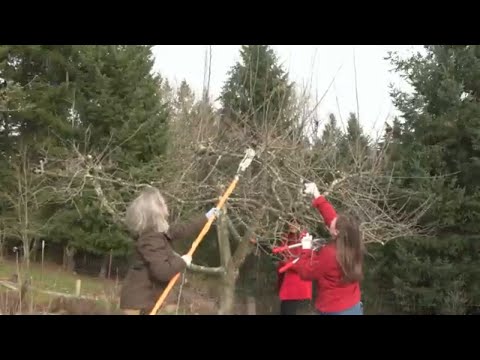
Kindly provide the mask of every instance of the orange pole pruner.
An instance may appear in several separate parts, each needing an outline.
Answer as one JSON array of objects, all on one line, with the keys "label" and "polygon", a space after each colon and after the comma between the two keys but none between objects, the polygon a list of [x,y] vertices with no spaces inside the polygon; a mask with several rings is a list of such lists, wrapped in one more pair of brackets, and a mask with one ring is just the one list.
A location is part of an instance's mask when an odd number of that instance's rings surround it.
[{"label": "orange pole pruner", "polygon": [[[236,174],[233,180],[225,192],[220,199],[216,207],[220,210],[223,206],[235,188],[239,180],[240,175],[249,167],[255,156],[255,151],[252,149],[247,149],[246,153],[243,159],[240,164]],[[180,273],[177,273],[169,282],[167,286],[162,293],[156,303],[154,307],[148,315],[156,315],[158,311],[176,282],[180,276]],[[193,243],[188,253],[191,257],[205,236],[208,232],[212,224],[216,217],[211,217],[205,225]]]}]

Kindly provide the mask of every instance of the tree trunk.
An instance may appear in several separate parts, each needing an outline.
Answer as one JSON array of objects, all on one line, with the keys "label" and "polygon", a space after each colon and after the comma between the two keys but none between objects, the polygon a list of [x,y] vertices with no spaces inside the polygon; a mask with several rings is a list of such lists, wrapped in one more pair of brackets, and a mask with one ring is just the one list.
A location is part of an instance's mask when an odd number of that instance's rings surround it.
[{"label": "tree trunk", "polygon": [[234,279],[230,280],[235,285],[240,273],[240,268],[244,263],[246,259],[251,253],[253,249],[252,243],[251,241],[251,237],[254,231],[253,228],[248,229],[242,240],[237,247],[231,259],[226,268],[226,272],[229,278],[231,275]]},{"label": "tree trunk", "polygon": [[217,220],[217,236],[219,248],[220,260],[221,265],[225,270],[221,283],[220,305],[218,313],[220,315],[228,315],[233,314],[235,301],[235,278],[233,272],[227,270],[227,265],[231,259],[231,249],[229,237],[228,220],[226,214],[227,208],[224,206],[222,213]]},{"label": "tree trunk", "polygon": [[109,255],[107,254],[105,254],[103,258],[103,259],[99,274],[99,278],[104,279],[106,278],[107,270],[109,262]]},{"label": "tree trunk", "polygon": [[0,233],[0,260],[3,260],[4,254],[4,235],[2,230]]},{"label": "tree trunk", "polygon": [[23,260],[25,265],[27,269],[29,269],[30,261],[30,246],[28,237],[24,236],[23,236],[22,240],[23,246]]},{"label": "tree trunk", "polygon": [[108,269],[108,273],[107,276],[109,280],[111,277],[111,270],[113,258],[113,252],[114,251],[110,250],[109,255]]},{"label": "tree trunk", "polygon": [[222,289],[220,301],[220,307],[217,315],[233,315],[235,307],[235,298],[236,282],[235,269],[230,270],[232,271],[227,271],[222,280]]},{"label": "tree trunk", "polygon": [[38,243],[37,238],[34,238],[33,241],[32,247],[30,251],[33,262],[36,262],[37,258]]},{"label": "tree trunk", "polygon": [[240,266],[243,264],[246,258],[252,250],[251,242],[246,236],[239,245],[225,268],[225,273],[222,284],[222,295],[221,304],[219,312],[219,315],[232,315],[235,307],[235,298],[236,282],[238,278]]},{"label": "tree trunk", "polygon": [[[222,283],[222,291],[219,315],[226,314],[233,314],[235,302],[235,292],[236,284],[239,274],[239,269],[253,249],[251,241],[251,237],[254,233],[254,227],[248,229],[242,239],[238,239],[239,243],[232,257],[229,239],[228,217],[227,218],[226,209],[217,221],[218,236],[220,256],[222,264],[225,270]],[[261,209],[255,213],[260,217],[261,217],[263,210]],[[239,236],[236,232],[233,236]]]},{"label": "tree trunk", "polygon": [[76,249],[70,246],[66,246],[64,249],[64,268],[69,272],[74,272],[75,270],[75,261],[74,257],[76,252]]}]

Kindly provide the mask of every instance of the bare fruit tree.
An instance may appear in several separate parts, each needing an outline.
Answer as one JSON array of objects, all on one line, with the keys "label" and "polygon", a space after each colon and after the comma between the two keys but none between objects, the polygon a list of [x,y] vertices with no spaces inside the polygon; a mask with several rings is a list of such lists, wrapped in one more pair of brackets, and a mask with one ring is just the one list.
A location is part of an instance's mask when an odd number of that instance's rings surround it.
[{"label": "bare fruit tree", "polygon": [[175,113],[169,128],[170,147],[165,155],[158,158],[136,175],[129,174],[111,159],[101,155],[109,152],[105,150],[100,153],[83,153],[72,143],[69,159],[57,159],[45,173],[62,180],[64,196],[75,196],[87,185],[94,189],[103,210],[121,224],[127,204],[137,190],[145,186],[156,186],[167,197],[173,218],[186,218],[215,204],[231,180],[247,147],[255,148],[257,155],[227,202],[226,209],[216,223],[219,264],[192,265],[191,270],[222,277],[220,314],[232,313],[235,300],[235,285],[241,265],[257,245],[264,249],[274,245],[279,241],[287,219],[293,216],[303,222],[308,229],[315,229],[322,220],[310,205],[310,200],[302,195],[302,181],[314,181],[340,211],[352,213],[359,218],[366,243],[385,243],[394,239],[416,234],[418,220],[430,205],[428,201],[420,205],[416,211],[406,214],[402,207],[417,194],[395,192],[387,161],[388,140],[378,147],[376,140],[365,146],[345,141],[343,147],[334,141],[321,141],[318,135],[318,122],[314,119],[315,108],[306,106],[307,100],[300,100],[288,108],[290,123],[286,128],[284,120],[267,118],[252,127],[252,121],[236,116],[235,121],[227,115],[213,111],[208,104],[201,102]]},{"label": "bare fruit tree", "polygon": [[220,313],[231,313],[234,288],[239,269],[246,257],[255,247],[251,244],[274,246],[281,236],[286,219],[293,216],[305,223],[306,227],[314,229],[322,219],[311,209],[310,201],[302,195],[302,181],[314,181],[336,205],[339,211],[346,211],[357,216],[360,220],[366,243],[382,243],[418,233],[417,222],[429,207],[430,201],[425,201],[412,213],[403,212],[404,205],[418,194],[395,191],[389,169],[387,152],[390,142],[384,142],[381,147],[375,146],[380,141],[373,141],[367,146],[346,142],[347,146],[342,148],[338,143],[322,143],[312,125],[312,109],[305,106],[306,101],[298,101],[295,107],[290,107],[292,124],[287,130],[279,119],[267,119],[255,128],[245,125],[253,123],[247,119],[234,122],[227,116],[217,114],[206,117],[197,116],[198,127],[190,126],[178,119],[170,130],[172,142],[171,151],[162,164],[162,169],[169,169],[162,182],[157,184],[168,197],[177,209],[200,207],[205,204],[213,204],[229,180],[246,146],[255,146],[257,154],[254,162],[228,202],[228,211],[217,224],[220,247],[221,267],[224,273],[225,289]]},{"label": "bare fruit tree", "polygon": [[49,222],[39,221],[39,212],[42,207],[48,203],[51,196],[51,192],[54,188],[50,182],[50,179],[43,174],[43,166],[44,160],[41,158],[38,164],[33,164],[29,161],[28,150],[27,146],[23,146],[20,152],[15,155],[8,164],[11,171],[11,175],[7,182],[9,186],[5,186],[0,192],[0,199],[4,202],[6,210],[2,216],[3,237],[18,240],[22,243],[21,250],[26,267],[30,266],[30,254],[40,245],[40,238]]}]

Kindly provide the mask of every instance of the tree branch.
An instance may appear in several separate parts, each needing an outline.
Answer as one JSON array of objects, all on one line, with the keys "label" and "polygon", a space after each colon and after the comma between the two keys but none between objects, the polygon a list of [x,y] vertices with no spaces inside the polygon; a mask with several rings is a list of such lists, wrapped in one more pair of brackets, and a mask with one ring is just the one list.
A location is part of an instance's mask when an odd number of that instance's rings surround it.
[{"label": "tree branch", "polygon": [[227,220],[228,228],[233,237],[237,242],[241,242],[242,240],[242,238],[235,227],[231,219],[227,215]]},{"label": "tree branch", "polygon": [[224,275],[225,273],[225,268],[220,266],[221,267],[210,267],[198,265],[191,263],[188,269],[194,272],[206,274],[217,275]]},{"label": "tree branch", "polygon": [[[206,274],[223,275],[225,272],[225,268],[221,266],[219,267],[211,267],[198,265],[191,263],[188,269],[194,272]],[[174,251],[173,251],[176,256],[181,257],[181,255]]]}]

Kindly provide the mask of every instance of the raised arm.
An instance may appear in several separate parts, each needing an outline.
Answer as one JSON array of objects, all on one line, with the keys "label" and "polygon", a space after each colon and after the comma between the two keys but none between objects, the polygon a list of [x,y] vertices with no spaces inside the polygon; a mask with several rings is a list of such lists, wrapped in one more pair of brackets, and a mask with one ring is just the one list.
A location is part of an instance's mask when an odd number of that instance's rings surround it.
[{"label": "raised arm", "polygon": [[138,238],[137,249],[147,264],[152,276],[159,281],[166,282],[170,280],[174,275],[182,271],[187,267],[187,263],[180,257],[176,255],[164,236],[163,234],[156,234]]},{"label": "raised arm", "polygon": [[306,183],[304,191],[305,194],[312,195],[314,199],[311,206],[315,207],[323,218],[326,225],[329,229],[333,220],[337,217],[337,213],[333,207],[323,195],[321,195],[315,183]]},{"label": "raised arm", "polygon": [[218,216],[218,211],[216,208],[212,208],[209,212],[203,215],[197,217],[190,221],[190,222],[175,224],[170,227],[167,234],[171,241],[175,241],[185,239],[190,237],[194,237],[199,234],[203,227],[207,222],[210,217],[214,216]]},{"label": "raised arm", "polygon": [[205,215],[201,215],[187,222],[175,224],[171,225],[167,233],[167,235],[170,239],[172,241],[182,240],[187,238],[196,236],[201,230],[208,220]]},{"label": "raised arm", "polygon": [[317,209],[317,210],[323,218],[326,226],[329,227],[334,219],[338,216],[334,208],[330,202],[322,195],[320,195],[312,201],[312,206]]}]

